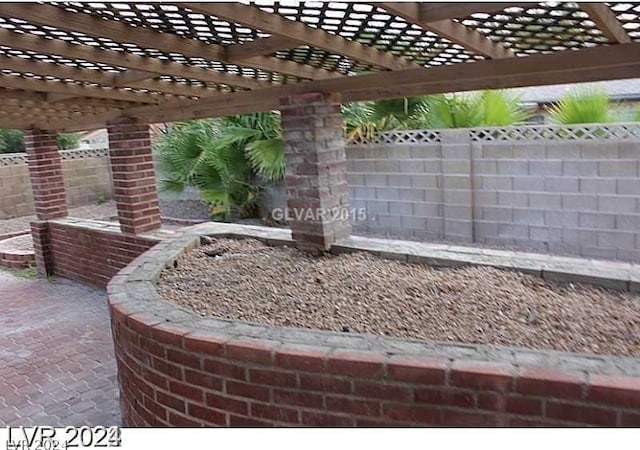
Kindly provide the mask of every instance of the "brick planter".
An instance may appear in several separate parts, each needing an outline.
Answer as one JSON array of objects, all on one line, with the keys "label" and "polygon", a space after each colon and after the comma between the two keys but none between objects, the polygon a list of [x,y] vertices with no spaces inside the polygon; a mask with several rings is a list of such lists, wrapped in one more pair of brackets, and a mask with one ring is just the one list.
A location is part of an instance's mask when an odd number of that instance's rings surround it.
[{"label": "brick planter", "polygon": [[[160,299],[154,286],[161,269],[171,266],[180,254],[200,244],[201,235],[250,236],[274,245],[290,242],[288,231],[255,227],[206,223],[194,227],[171,239],[165,240],[142,255],[112,279],[108,291],[119,376],[123,417],[125,426],[197,426],[302,425],[315,426],[428,425],[526,426],[533,425],[584,425],[623,426],[640,425],[640,362],[635,358],[608,357],[478,345],[446,344],[402,340],[375,336],[287,328],[199,317],[195,313]],[[358,248],[383,254],[383,249],[361,241]],[[389,250],[387,256],[399,257]]]}]

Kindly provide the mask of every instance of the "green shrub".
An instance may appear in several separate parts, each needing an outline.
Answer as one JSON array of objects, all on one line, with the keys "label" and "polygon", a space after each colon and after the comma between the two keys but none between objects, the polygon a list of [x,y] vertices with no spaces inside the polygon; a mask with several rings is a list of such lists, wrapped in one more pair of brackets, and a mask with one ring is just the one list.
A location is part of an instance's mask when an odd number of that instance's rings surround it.
[{"label": "green shrub", "polygon": [[604,90],[600,89],[582,89],[571,90],[561,97],[557,103],[551,106],[549,113],[553,122],[560,124],[609,123],[617,120],[617,115],[615,111],[615,107]]}]

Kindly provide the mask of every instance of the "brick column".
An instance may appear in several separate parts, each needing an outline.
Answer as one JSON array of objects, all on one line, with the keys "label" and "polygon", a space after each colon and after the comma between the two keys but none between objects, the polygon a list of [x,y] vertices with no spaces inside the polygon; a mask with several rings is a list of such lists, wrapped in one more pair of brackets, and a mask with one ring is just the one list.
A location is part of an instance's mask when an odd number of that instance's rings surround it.
[{"label": "brick column", "polygon": [[36,129],[25,130],[25,145],[36,213],[38,219],[43,220],[66,217],[68,213],[61,158],[58,149],[56,132]]},{"label": "brick column", "polygon": [[25,144],[29,171],[37,220],[31,223],[31,230],[33,241],[36,264],[40,273],[47,275],[53,274],[53,257],[50,246],[47,219],[66,217],[68,212],[62,165],[57,143],[57,133],[53,131],[34,129],[25,130]]},{"label": "brick column", "polygon": [[120,117],[108,123],[109,151],[114,189],[114,193],[121,230],[126,233],[138,234],[159,228],[161,225],[153,159],[151,147],[149,126],[127,117]]},{"label": "brick column", "polygon": [[286,173],[285,179],[288,196],[288,216],[293,238],[301,249],[315,252],[328,250],[333,243],[350,236],[351,230],[348,203],[348,187],[346,179],[346,162],[343,135],[343,128],[339,94],[307,93],[281,99],[282,126],[285,147]]}]

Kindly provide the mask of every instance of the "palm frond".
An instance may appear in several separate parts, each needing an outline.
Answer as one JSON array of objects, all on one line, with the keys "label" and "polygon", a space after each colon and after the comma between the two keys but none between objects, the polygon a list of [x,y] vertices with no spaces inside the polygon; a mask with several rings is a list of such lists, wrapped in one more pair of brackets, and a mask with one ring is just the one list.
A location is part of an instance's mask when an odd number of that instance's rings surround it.
[{"label": "palm frond", "polygon": [[608,96],[604,90],[598,89],[583,89],[570,90],[554,105],[550,108],[549,113],[552,120],[557,123],[562,124],[603,123],[613,122],[615,119],[614,109]]},{"label": "palm frond", "polygon": [[267,181],[281,181],[284,177],[285,171],[284,144],[282,138],[276,138],[272,139],[259,140],[249,143],[245,148],[246,154],[254,170]]}]

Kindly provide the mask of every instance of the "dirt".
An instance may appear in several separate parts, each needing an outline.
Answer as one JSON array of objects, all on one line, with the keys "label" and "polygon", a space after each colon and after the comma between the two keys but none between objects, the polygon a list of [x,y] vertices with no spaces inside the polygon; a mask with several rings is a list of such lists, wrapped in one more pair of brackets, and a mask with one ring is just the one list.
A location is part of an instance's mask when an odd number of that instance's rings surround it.
[{"label": "dirt", "polygon": [[166,299],[191,308],[199,314],[283,326],[364,333],[426,340],[492,344],[599,354],[610,354],[640,357],[640,295],[609,290],[588,285],[549,282],[531,275],[485,267],[439,268],[382,259],[366,253],[313,257],[293,248],[268,246],[255,240],[219,239],[182,256],[176,268],[163,271],[158,287],[160,294]]}]

